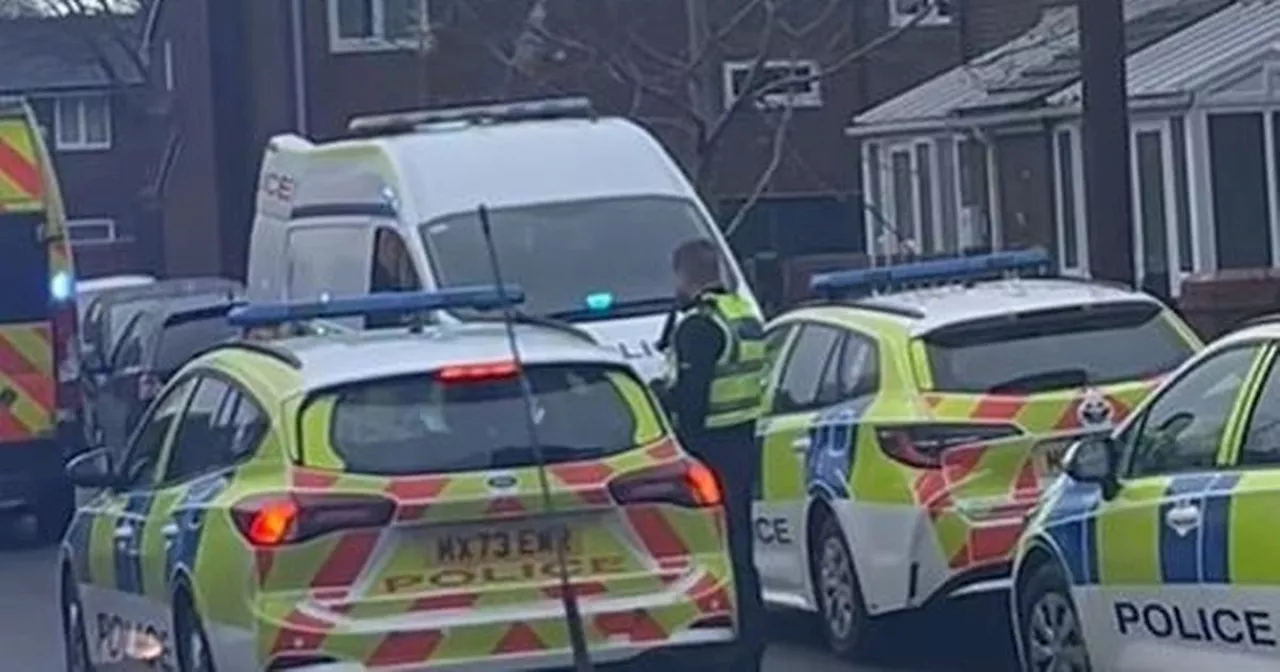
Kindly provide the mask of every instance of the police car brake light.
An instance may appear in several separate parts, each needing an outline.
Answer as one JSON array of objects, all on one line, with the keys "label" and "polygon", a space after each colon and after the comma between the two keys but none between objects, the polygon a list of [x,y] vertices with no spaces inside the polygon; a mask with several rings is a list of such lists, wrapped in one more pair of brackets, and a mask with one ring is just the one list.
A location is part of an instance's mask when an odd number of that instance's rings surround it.
[{"label": "police car brake light", "polygon": [[395,503],[385,497],[364,495],[320,495],[305,493],[250,498],[235,505],[232,510],[232,517],[237,528],[250,543],[258,547],[271,547],[302,542],[324,534],[344,529],[380,527],[390,522],[396,509]]},{"label": "police car brake light", "polygon": [[518,365],[513,361],[459,365],[442,368],[434,375],[438,381],[445,384],[490,382],[515,378],[519,372]]},{"label": "police car brake light", "polygon": [[1019,435],[1021,430],[1011,425],[995,424],[921,424],[915,425],[880,426],[876,428],[876,436],[881,449],[891,458],[910,467],[922,469],[933,469],[941,467],[944,453],[949,449],[979,443],[993,441]]},{"label": "police car brake light", "polygon": [[1015,274],[1044,270],[1051,262],[1050,255],[1040,247],[1026,250],[996,253],[984,255],[947,258],[882,267],[830,272],[812,276],[809,289],[816,295],[828,298],[839,296],[877,291],[890,291],[910,286],[929,285],[978,279],[1006,273]]},{"label": "police car brake light", "polygon": [[524,291],[516,285],[485,285],[451,288],[432,291],[398,292],[386,292],[346,298],[323,298],[317,301],[265,303],[251,304],[238,307],[229,312],[228,319],[233,326],[248,329],[277,326],[283,324],[314,320],[395,315],[459,309],[494,310],[521,304],[524,300]]},{"label": "police car brake light", "polygon": [[609,484],[611,493],[618,504],[664,503],[691,508],[712,507],[722,505],[723,497],[718,480],[712,471],[702,463],[690,458],[679,462],[666,464],[622,475]]}]

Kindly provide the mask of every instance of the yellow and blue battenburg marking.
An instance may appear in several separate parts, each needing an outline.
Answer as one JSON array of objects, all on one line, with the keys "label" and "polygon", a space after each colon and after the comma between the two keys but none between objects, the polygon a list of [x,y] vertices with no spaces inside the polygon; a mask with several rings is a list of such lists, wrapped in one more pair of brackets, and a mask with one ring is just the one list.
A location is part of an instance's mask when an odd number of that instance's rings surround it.
[{"label": "yellow and blue battenburg marking", "polygon": [[194,568],[201,544],[204,519],[209,504],[226,490],[234,480],[234,472],[229,473],[223,472],[195,481],[188,487],[177,505],[173,523],[178,527],[174,542],[166,547],[165,575],[170,578],[179,567],[190,569]]},{"label": "yellow and blue battenburg marking", "polygon": [[[1196,473],[1150,478],[1132,482],[1111,502],[1104,502],[1098,485],[1068,481],[1045,517],[1044,530],[1058,547],[1072,583],[1078,586],[1101,585],[1230,584],[1232,580],[1233,493],[1241,480],[1240,473]],[[1166,521],[1171,510],[1189,505],[1199,508],[1201,517],[1198,524],[1181,530]]]}]

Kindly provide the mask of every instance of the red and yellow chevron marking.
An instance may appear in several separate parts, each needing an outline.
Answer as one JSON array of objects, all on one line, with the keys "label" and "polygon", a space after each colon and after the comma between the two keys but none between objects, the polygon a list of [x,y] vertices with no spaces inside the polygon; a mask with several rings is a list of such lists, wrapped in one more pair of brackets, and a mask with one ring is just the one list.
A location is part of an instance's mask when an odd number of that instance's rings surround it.
[{"label": "red and yellow chevron marking", "polygon": [[[993,395],[970,395],[939,393],[924,394],[923,398],[932,413],[940,419],[1012,423],[1031,433],[1085,429],[1079,418],[1080,406],[1095,393],[1084,388],[1066,394],[1056,393],[1041,395],[1015,396]],[[1159,378],[1120,384],[1099,391],[1112,408],[1112,422],[1119,422],[1159,383]]]},{"label": "red and yellow chevron marking", "polygon": [[24,325],[0,325],[0,442],[23,440],[46,433],[51,429],[56,398],[49,325],[43,323]]},{"label": "red and yellow chevron marking", "polygon": [[27,211],[43,209],[44,188],[43,179],[30,127],[26,119],[13,118],[0,120],[0,211]]},{"label": "red and yellow chevron marking", "polygon": [[[397,544],[420,533],[425,544],[441,529],[433,523],[489,524],[526,517],[544,506],[532,470],[517,470],[519,485],[509,493],[494,493],[486,472],[386,478],[302,468],[291,471],[290,486],[304,492],[379,493],[397,502],[396,524],[383,530],[354,530],[317,539],[304,546],[257,552],[256,568],[266,604],[259,607],[258,648],[261,658],[318,653],[381,668],[425,663],[523,657],[538,652],[568,650],[568,637],[561,617],[511,622],[500,617],[481,624],[443,627],[454,614],[496,612],[558,600],[562,589],[554,581],[506,576],[502,565],[452,568],[423,567],[424,554],[413,550],[414,542],[373,564],[379,544],[394,534]],[[619,509],[612,507],[607,484],[619,475],[688,458],[674,441],[668,439],[603,460],[550,466],[554,502],[560,510],[605,505],[617,515],[606,524],[593,523],[580,528],[583,556],[571,560],[581,564],[608,557],[611,569],[570,579],[574,594],[589,610],[587,639],[594,645],[658,642],[708,619],[727,628],[735,621],[732,576],[722,512],[647,505]],[[654,608],[611,610],[609,601],[664,594],[675,597]],[[436,574],[445,571],[475,576],[453,588],[428,582],[424,571]],[[406,628],[404,616],[421,616],[422,629]],[[398,629],[387,631],[369,627],[384,620]],[[393,589],[395,582],[408,578],[413,588]]]}]

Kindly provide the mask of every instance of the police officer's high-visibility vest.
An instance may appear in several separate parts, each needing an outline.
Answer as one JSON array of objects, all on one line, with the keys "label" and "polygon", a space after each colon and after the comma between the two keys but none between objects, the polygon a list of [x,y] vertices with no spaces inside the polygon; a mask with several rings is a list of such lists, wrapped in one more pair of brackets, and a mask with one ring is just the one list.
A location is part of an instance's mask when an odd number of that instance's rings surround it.
[{"label": "police officer's high-visibility vest", "polygon": [[[755,421],[762,413],[766,359],[763,325],[748,302],[735,293],[711,292],[700,296],[694,307],[682,319],[695,315],[704,315],[719,327],[724,337],[724,347],[714,369],[705,428],[716,429]],[[674,347],[667,352],[672,360],[677,356]]]}]

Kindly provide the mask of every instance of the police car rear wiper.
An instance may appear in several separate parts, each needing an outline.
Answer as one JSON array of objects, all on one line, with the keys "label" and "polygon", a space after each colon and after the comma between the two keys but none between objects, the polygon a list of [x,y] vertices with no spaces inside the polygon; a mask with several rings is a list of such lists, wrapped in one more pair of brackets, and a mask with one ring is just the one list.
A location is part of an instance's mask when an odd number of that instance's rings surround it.
[{"label": "police car rear wiper", "polygon": [[1030,393],[1050,390],[1082,387],[1089,384],[1089,375],[1086,370],[1079,368],[1069,368],[1038,372],[1011,379],[989,387],[986,393],[993,394]]},{"label": "police car rear wiper", "polygon": [[622,301],[611,302],[606,306],[587,306],[549,313],[549,317],[557,319],[570,321],[594,318],[601,318],[640,314],[659,311],[669,311],[677,304],[674,296],[662,296]]}]

